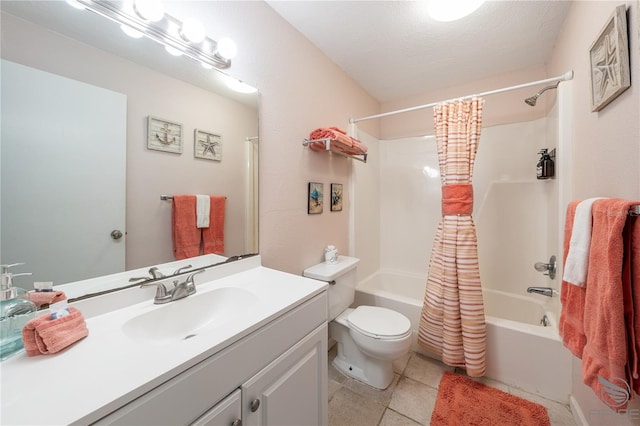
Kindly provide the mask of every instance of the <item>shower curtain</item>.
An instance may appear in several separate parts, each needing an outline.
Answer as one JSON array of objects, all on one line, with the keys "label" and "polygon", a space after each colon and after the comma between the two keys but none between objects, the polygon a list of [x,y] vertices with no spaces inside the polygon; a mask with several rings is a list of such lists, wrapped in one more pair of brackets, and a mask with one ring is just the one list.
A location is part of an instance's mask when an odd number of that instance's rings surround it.
[{"label": "shower curtain", "polygon": [[477,241],[474,223],[472,217],[473,201],[472,174],[481,132],[483,99],[476,98],[466,101],[461,100],[437,105],[434,109],[435,127],[442,187],[442,218],[438,226],[431,255],[426,289],[420,323],[418,341],[421,346],[441,356],[444,364],[465,368],[468,376],[477,377],[485,374],[486,331],[477,252]]}]

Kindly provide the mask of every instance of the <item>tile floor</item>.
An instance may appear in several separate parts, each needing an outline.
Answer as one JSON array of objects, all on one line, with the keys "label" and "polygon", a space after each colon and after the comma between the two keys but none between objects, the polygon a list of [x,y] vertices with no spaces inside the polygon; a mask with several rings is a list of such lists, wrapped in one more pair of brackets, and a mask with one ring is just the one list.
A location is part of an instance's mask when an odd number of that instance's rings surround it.
[{"label": "tile floor", "polygon": [[[329,426],[406,426],[429,425],[431,415],[437,396],[437,388],[443,371],[455,369],[413,351],[394,363],[395,378],[388,389],[381,391],[367,386],[338,372],[331,364],[336,352],[335,345],[329,353]],[[483,383],[543,405],[547,409],[552,426],[575,426],[569,407],[510,387],[502,383],[487,379],[478,379]]]}]

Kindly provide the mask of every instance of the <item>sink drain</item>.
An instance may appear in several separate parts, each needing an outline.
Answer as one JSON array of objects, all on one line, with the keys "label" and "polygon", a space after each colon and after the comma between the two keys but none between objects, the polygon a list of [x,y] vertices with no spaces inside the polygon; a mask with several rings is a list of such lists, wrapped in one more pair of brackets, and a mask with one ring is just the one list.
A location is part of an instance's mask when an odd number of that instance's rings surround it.
[{"label": "sink drain", "polygon": [[196,334],[191,334],[186,336],[182,339],[185,340],[186,340],[196,336]]}]

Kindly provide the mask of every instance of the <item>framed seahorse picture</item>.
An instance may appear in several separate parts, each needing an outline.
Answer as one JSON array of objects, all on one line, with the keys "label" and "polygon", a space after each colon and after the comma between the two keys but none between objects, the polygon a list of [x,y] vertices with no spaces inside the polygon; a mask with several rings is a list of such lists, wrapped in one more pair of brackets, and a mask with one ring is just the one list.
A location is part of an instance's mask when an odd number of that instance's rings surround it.
[{"label": "framed seahorse picture", "polygon": [[148,116],[147,148],[149,149],[163,151],[173,153],[181,154],[183,150],[182,124],[168,120],[152,116]]}]

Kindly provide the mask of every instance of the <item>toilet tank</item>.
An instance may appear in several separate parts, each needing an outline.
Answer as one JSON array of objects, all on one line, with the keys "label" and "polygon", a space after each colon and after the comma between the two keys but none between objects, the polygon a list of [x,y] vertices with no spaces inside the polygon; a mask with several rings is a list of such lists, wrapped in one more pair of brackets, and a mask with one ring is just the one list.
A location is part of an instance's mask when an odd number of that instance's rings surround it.
[{"label": "toilet tank", "polygon": [[357,266],[360,260],[357,258],[339,255],[336,263],[331,264],[323,263],[318,264],[304,270],[303,276],[323,281],[330,283],[328,291],[329,309],[329,320],[333,320],[353,303],[355,294],[355,289],[357,282]]}]

